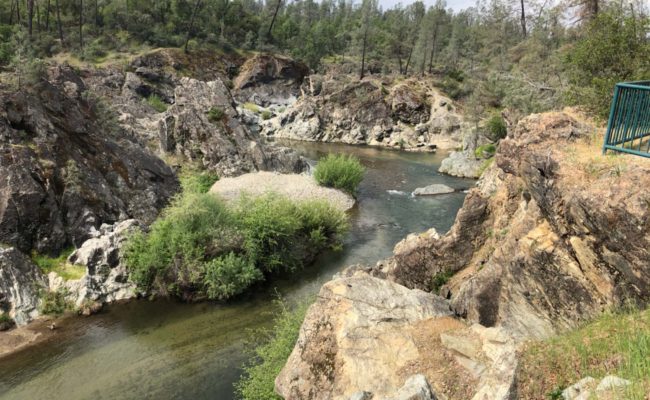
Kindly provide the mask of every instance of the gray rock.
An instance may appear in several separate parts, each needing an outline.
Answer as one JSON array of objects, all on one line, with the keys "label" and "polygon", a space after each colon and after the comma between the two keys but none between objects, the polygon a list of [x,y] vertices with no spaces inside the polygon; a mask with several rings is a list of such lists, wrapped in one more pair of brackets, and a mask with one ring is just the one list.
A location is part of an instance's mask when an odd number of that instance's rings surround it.
[{"label": "gray rock", "polygon": [[76,281],[64,281],[55,274],[50,274],[50,290],[56,290],[62,287],[68,288],[69,299],[79,307],[90,301],[101,304],[136,297],[136,285],[128,279],[128,271],[122,261],[120,251],[128,235],[140,229],[140,224],[134,219],[123,221],[114,225],[102,225],[97,237],[88,240],[68,257],[68,262],[73,264],[86,266],[87,272],[84,277]]},{"label": "gray rock", "polygon": [[602,379],[596,388],[596,392],[601,392],[610,390],[613,391],[619,390],[627,386],[632,385],[630,381],[613,375],[609,375]]},{"label": "gray rock", "polygon": [[425,187],[418,188],[413,191],[413,196],[425,196],[432,195],[447,194],[452,193],[457,190],[444,184],[433,184]]},{"label": "gray rock", "polygon": [[431,389],[429,383],[424,375],[418,374],[408,378],[403,386],[399,389],[395,396],[388,398],[391,400],[436,400],[437,398]]},{"label": "gray rock", "polygon": [[373,396],[372,393],[364,391],[360,391],[360,392],[355,393],[351,396],[350,396],[349,400],[372,400]]},{"label": "gray rock", "polygon": [[580,398],[588,399],[597,382],[594,378],[590,377],[586,377],[563,390],[562,392],[562,396],[564,400],[576,400]]},{"label": "gray rock", "polygon": [[456,151],[451,153],[447,158],[443,160],[439,169],[439,172],[453,176],[471,178],[478,178],[480,175],[481,169],[484,163],[484,160],[477,160],[471,152],[460,152]]},{"label": "gray rock", "polygon": [[40,298],[39,291],[47,286],[45,278],[39,268],[26,256],[15,248],[0,248],[0,308],[6,312],[13,318],[17,325],[25,325],[39,315]]}]

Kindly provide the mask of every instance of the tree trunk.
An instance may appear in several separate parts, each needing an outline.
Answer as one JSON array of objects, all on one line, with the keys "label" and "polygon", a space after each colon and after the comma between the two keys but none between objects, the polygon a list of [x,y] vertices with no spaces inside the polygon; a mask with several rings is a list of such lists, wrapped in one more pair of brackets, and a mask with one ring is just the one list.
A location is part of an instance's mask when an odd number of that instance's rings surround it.
[{"label": "tree trunk", "polygon": [[28,14],[28,32],[30,41],[32,39],[33,31],[33,27],[34,7],[34,0],[27,0]]},{"label": "tree trunk", "polygon": [[415,45],[414,43],[411,47],[405,66],[403,75],[407,75],[408,73],[408,71],[412,57]]},{"label": "tree trunk", "polygon": [[197,0],[193,11],[188,29],[186,40],[184,48],[184,52],[188,54],[188,47],[192,32],[195,19],[198,12],[200,6],[201,0]]},{"label": "tree trunk", "polygon": [[429,62],[428,69],[428,73],[431,74],[432,72],[432,68],[433,62],[435,55],[437,48],[436,50],[436,46],[438,31],[438,24],[436,21],[436,23],[433,30],[432,41],[432,47]]},{"label": "tree trunk", "polygon": [[366,48],[367,46],[367,36],[369,28],[367,24],[364,31],[363,43],[362,52],[362,60],[360,74],[360,79],[361,81],[364,77]]},{"label": "tree trunk", "polygon": [[60,14],[60,7],[59,0],[56,0],[56,5],[55,3],[56,8],[57,22],[59,34],[59,38],[62,46],[64,45],[64,39],[62,26]]},{"label": "tree trunk", "polygon": [[83,0],[79,0],[79,37],[80,49],[83,50]]},{"label": "tree trunk", "polygon": [[13,24],[13,19],[15,6],[15,2],[12,0],[11,3],[11,7],[9,15],[9,20],[8,24],[11,25]]},{"label": "tree trunk", "polygon": [[20,5],[20,1],[18,0],[15,1],[16,7],[16,11],[17,23],[20,24],[21,24],[21,20]]},{"label": "tree trunk", "polygon": [[267,36],[270,40],[272,37],[272,29],[276,20],[277,16],[278,13],[281,6],[282,0],[278,0],[272,19],[269,27]]},{"label": "tree trunk", "polygon": [[36,2],[36,15],[37,27],[37,31],[40,38],[41,28],[41,17],[40,6],[38,2]]},{"label": "tree trunk", "polygon": [[95,9],[95,26],[98,27],[99,27],[99,21],[98,4],[98,0],[95,0],[95,5],[94,3]]},{"label": "tree trunk", "polygon": [[401,55],[402,48],[401,45],[399,45],[397,51],[397,57],[399,69],[399,74],[402,74],[403,72],[403,65]]},{"label": "tree trunk", "polygon": [[520,0],[521,6],[521,24],[523,36],[525,38],[527,37],[526,18],[525,13],[525,9],[524,0]]},{"label": "tree trunk", "polygon": [[50,30],[49,22],[50,14],[50,0],[48,0],[46,4],[46,8],[45,13],[46,13],[45,18],[45,28],[48,33]]}]

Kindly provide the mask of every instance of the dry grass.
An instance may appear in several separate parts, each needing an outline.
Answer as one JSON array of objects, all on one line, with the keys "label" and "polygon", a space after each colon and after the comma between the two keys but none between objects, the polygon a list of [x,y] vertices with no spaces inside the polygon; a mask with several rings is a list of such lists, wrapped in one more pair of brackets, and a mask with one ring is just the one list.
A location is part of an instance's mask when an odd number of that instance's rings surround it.
[{"label": "dry grass", "polygon": [[595,321],[581,328],[566,334],[558,336],[547,341],[529,343],[522,352],[517,380],[519,399],[537,399],[554,398],[561,390],[587,376],[599,379],[611,374],[630,380],[633,384],[625,393],[625,399],[638,400],[646,400],[650,390],[650,310],[605,314]]}]

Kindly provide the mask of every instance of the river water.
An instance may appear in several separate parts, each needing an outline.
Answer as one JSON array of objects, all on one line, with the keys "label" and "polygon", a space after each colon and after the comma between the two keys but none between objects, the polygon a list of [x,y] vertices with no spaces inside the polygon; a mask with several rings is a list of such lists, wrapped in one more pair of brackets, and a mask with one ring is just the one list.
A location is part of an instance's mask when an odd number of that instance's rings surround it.
[{"label": "river water", "polygon": [[285,277],[256,288],[252,293],[227,304],[214,303],[184,304],[173,300],[137,301],[106,307],[102,313],[86,318],[71,318],[61,321],[51,340],[0,360],[0,399],[32,400],[59,399],[71,400],[92,399],[204,399],[229,400],[233,398],[233,384],[241,373],[240,367],[245,359],[244,345],[250,330],[269,326],[275,306],[273,300],[279,294],[290,301],[318,292],[320,285],[346,266],[358,263],[372,264],[390,255],[395,244],[409,233],[423,231],[433,226],[440,232],[446,232],[451,226],[464,198],[463,192],[427,198],[412,198],[409,193],[416,188],[435,183],[443,183],[456,188],[469,188],[474,181],[447,177],[436,172],[444,155],[399,152],[366,147],[333,144],[293,142],[289,145],[308,158],[315,160],[330,152],[355,154],[367,168],[367,174],[359,189],[357,205],[351,214],[352,227],[341,252],[322,254],[313,265],[295,276]]}]

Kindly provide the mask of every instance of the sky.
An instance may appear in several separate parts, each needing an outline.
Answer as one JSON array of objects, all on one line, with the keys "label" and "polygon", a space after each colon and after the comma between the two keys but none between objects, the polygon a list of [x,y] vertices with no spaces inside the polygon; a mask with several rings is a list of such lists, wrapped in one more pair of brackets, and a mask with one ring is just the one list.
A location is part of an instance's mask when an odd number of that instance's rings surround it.
[{"label": "sky", "polygon": [[[452,8],[455,12],[475,5],[477,0],[446,0],[447,8]],[[413,2],[415,0],[379,0],[379,5],[386,9],[390,8],[401,2],[405,6]],[[422,0],[427,7],[435,4],[435,0]]]}]

